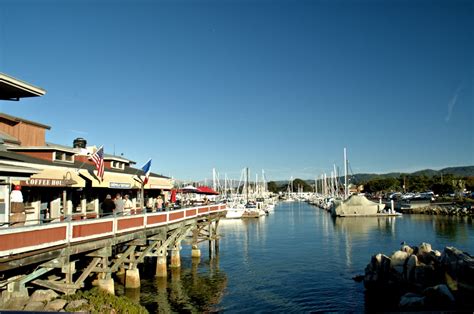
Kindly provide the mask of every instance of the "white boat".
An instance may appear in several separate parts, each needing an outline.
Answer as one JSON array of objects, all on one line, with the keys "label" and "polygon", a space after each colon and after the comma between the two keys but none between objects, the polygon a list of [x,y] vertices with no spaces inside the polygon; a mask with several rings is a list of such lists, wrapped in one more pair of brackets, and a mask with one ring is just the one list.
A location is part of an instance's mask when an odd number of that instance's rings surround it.
[{"label": "white boat", "polygon": [[374,202],[369,200],[363,195],[357,195],[355,194],[350,196],[344,201],[336,202],[335,206],[332,207],[331,212],[332,216],[375,216],[380,213],[382,213],[384,208],[386,204]]},{"label": "white boat", "polygon": [[241,219],[245,211],[245,208],[240,208],[236,206],[232,206],[227,208],[226,219]]}]

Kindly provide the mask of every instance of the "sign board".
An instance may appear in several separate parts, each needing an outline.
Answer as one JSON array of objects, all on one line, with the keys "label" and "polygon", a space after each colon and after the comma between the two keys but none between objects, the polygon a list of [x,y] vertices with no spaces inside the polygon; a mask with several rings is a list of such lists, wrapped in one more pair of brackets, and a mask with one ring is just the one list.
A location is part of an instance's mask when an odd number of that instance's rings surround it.
[{"label": "sign board", "polygon": [[129,183],[112,182],[110,182],[109,185],[110,188],[119,189],[127,189],[131,188],[131,184]]},{"label": "sign board", "polygon": [[20,185],[25,186],[33,186],[54,187],[64,187],[69,185],[65,182],[70,180],[58,179],[38,178],[31,178],[29,179],[24,181],[20,181]]}]

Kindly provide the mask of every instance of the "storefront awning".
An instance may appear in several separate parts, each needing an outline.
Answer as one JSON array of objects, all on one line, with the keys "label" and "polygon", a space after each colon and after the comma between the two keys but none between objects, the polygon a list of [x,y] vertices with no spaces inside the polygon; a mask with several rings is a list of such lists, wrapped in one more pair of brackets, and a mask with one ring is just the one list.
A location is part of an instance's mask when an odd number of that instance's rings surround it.
[{"label": "storefront awning", "polygon": [[102,188],[123,189],[140,189],[140,184],[138,181],[134,180],[132,175],[128,174],[122,174],[109,172],[105,171],[103,181],[99,181],[95,174],[96,173],[92,174],[88,171],[84,169],[80,169],[80,174],[92,182],[92,187]]},{"label": "storefront awning", "polygon": [[79,176],[75,169],[65,168],[48,168],[40,170],[41,171],[37,173],[32,175],[29,179],[20,181],[20,185],[24,186],[61,187],[85,187],[85,180]]},{"label": "storefront awning", "polygon": [[149,177],[148,183],[145,185],[144,189],[154,189],[171,190],[173,186],[171,180],[166,178]]}]

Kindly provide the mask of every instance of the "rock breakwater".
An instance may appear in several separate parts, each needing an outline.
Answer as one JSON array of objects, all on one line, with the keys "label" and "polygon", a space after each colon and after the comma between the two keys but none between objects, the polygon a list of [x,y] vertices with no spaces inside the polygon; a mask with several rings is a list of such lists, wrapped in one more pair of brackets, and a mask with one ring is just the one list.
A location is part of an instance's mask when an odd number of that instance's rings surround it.
[{"label": "rock breakwater", "polygon": [[458,204],[431,204],[426,206],[414,208],[404,208],[399,211],[405,214],[417,214],[438,215],[459,216],[463,217],[465,216],[470,217],[474,217],[474,208],[469,204],[464,205]]},{"label": "rock breakwater", "polygon": [[474,304],[474,260],[472,256],[453,247],[447,247],[441,252],[433,249],[429,243],[423,243],[417,247],[412,247],[404,244],[389,257],[381,253],[374,255],[365,270],[364,285],[368,292],[376,291],[389,294],[397,300],[399,310],[474,310]]},{"label": "rock breakwater", "polygon": [[0,309],[9,310],[35,312],[75,312],[98,313],[133,313],[142,314],[149,313],[145,308],[129,299],[125,297],[118,297],[107,293],[95,288],[88,291],[80,292],[73,295],[58,295],[54,290],[37,290],[29,297],[12,295],[7,299],[3,299],[0,305]]}]

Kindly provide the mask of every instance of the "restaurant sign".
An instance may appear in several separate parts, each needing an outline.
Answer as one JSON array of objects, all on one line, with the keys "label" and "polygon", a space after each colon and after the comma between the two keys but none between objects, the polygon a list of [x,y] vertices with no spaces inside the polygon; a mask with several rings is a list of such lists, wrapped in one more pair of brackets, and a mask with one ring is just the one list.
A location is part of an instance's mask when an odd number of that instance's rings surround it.
[{"label": "restaurant sign", "polygon": [[110,182],[109,185],[110,188],[119,189],[126,189],[131,188],[131,184],[129,183]]},{"label": "restaurant sign", "polygon": [[22,181],[19,183],[23,186],[34,186],[53,187],[64,187],[70,185],[71,185],[70,180],[60,179],[37,178],[36,178],[31,178],[25,181]]}]

